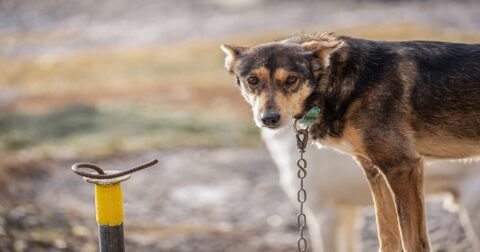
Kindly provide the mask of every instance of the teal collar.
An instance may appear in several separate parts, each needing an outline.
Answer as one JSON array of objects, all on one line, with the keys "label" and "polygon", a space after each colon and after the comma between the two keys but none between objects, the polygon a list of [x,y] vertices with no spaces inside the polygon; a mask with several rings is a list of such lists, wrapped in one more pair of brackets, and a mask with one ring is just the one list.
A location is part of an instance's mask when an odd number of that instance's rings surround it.
[{"label": "teal collar", "polygon": [[320,108],[316,107],[311,108],[308,112],[307,111],[304,115],[299,121],[301,124],[309,126],[315,122],[320,112]]}]

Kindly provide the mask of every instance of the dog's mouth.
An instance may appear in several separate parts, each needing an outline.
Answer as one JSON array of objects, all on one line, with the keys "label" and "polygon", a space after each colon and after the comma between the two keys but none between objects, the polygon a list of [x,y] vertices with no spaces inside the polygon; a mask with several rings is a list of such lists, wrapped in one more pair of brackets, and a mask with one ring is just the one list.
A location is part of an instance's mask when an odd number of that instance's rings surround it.
[{"label": "dog's mouth", "polygon": [[262,125],[262,127],[270,129],[277,129],[282,127],[284,125],[279,124],[277,125]]}]

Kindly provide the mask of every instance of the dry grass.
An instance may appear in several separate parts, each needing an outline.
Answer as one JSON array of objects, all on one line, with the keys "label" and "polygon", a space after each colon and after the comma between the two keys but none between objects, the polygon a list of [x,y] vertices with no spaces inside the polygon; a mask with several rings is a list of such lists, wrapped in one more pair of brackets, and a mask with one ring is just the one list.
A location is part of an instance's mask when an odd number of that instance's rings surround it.
[{"label": "dry grass", "polygon": [[[223,98],[233,104],[235,109],[242,100],[231,84],[232,80],[223,69],[223,56],[218,47],[219,41],[205,42],[169,46],[110,51],[90,51],[58,58],[0,59],[0,87],[14,89],[21,93],[21,97],[7,107],[10,111],[36,111],[73,103],[96,103],[105,101],[118,100],[137,101],[142,100],[152,104],[191,106],[196,108],[199,104],[210,106],[212,101]],[[479,42],[480,36],[442,31],[406,23],[339,29],[335,33],[374,39],[397,40],[417,39],[465,42]],[[263,36],[252,36],[232,38],[226,42],[233,41],[239,44],[253,44],[285,37],[294,32],[288,32],[284,34],[271,34]],[[316,30],[307,28],[306,32]]]},{"label": "dry grass", "polygon": [[[234,90],[232,86],[228,85],[231,81],[223,70],[221,54],[216,46],[200,45],[195,45],[190,47],[145,48],[120,51],[97,51],[67,56],[62,58],[48,59],[36,59],[4,60],[0,62],[0,85],[7,88],[19,89],[23,97],[9,108],[18,111],[45,108],[66,103],[79,102],[93,103],[117,99],[137,101],[144,99],[163,104],[173,102],[202,91],[220,89],[228,95],[232,95]],[[202,97],[193,95],[200,100],[211,100],[208,92],[204,92]]]},{"label": "dry grass", "polygon": [[[12,93],[16,96],[2,105],[0,118],[1,138],[0,150],[10,153],[28,150],[41,150],[42,155],[67,156],[85,155],[102,156],[118,152],[152,148],[163,148],[195,146],[216,146],[258,143],[256,132],[251,122],[249,109],[236,89],[231,78],[223,69],[223,56],[218,47],[220,41],[206,42],[192,42],[185,44],[123,50],[96,50],[55,58],[0,59],[0,88],[7,93]],[[470,42],[480,42],[479,36],[442,31],[407,23],[339,29],[335,33],[374,39],[396,40],[419,39]],[[235,42],[239,44],[252,44],[285,37],[294,32],[271,34],[263,36],[250,36],[234,37],[222,42]]]}]

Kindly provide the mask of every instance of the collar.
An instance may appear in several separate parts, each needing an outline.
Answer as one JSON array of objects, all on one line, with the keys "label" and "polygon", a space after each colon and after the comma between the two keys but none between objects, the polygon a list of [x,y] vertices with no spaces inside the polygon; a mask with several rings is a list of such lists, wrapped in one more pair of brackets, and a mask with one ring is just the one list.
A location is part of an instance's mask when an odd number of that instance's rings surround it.
[{"label": "collar", "polygon": [[309,126],[315,122],[317,118],[320,113],[320,108],[316,106],[313,106],[308,112],[307,111],[299,121],[301,124]]}]

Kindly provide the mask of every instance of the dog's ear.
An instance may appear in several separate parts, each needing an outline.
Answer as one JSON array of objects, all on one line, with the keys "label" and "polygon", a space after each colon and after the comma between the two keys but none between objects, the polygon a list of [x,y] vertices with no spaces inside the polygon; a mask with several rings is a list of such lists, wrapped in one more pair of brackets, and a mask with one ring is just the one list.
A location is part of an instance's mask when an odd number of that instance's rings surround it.
[{"label": "dog's ear", "polygon": [[238,46],[232,46],[224,44],[223,43],[220,47],[222,51],[226,54],[225,63],[225,68],[231,73],[233,73],[233,66],[235,61],[238,57],[238,56],[244,52],[248,49],[248,47]]},{"label": "dog's ear", "polygon": [[344,41],[338,40],[336,41],[314,41],[306,42],[301,45],[308,53],[314,57],[314,69],[327,68],[330,64],[330,55],[339,49],[344,45]]}]

